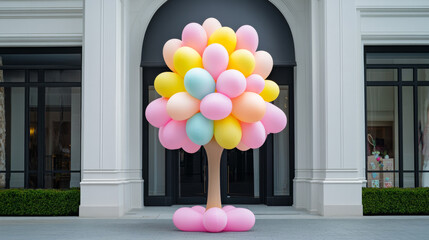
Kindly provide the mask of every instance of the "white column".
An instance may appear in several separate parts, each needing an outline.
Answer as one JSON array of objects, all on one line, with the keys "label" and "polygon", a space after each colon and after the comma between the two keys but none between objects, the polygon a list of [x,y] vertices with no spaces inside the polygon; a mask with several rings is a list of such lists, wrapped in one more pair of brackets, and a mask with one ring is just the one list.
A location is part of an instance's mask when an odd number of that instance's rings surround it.
[{"label": "white column", "polygon": [[82,154],[82,171],[81,194],[80,216],[89,217],[119,217],[132,208],[141,205],[142,199],[142,183],[140,170],[130,169],[129,158],[125,151],[125,143],[129,136],[126,130],[127,115],[125,117],[126,101],[125,87],[127,80],[124,76],[123,37],[124,14],[121,0],[93,0],[84,2],[84,33],[82,93],[83,97]]},{"label": "white column", "polygon": [[363,88],[358,72],[364,70],[359,68],[357,52],[363,49],[357,49],[356,12],[354,1],[330,0],[313,0],[311,6],[312,29],[313,75],[313,159],[313,164],[311,186],[311,210],[322,215],[362,215],[361,189],[362,185],[362,180],[359,176],[360,161],[365,157],[363,141],[364,129],[364,109],[361,92]]}]

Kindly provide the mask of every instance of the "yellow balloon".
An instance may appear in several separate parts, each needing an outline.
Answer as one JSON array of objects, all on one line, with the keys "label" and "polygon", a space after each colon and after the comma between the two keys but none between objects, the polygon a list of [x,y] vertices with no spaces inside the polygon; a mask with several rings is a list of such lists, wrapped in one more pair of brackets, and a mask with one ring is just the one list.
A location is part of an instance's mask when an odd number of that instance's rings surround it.
[{"label": "yellow balloon", "polygon": [[235,32],[231,28],[227,27],[222,27],[215,30],[210,37],[208,41],[208,45],[215,43],[218,43],[224,46],[230,55],[233,51],[234,51],[237,43],[237,38]]},{"label": "yellow balloon", "polygon": [[235,51],[230,55],[228,69],[234,69],[240,71],[246,77],[250,76],[253,72],[255,67],[255,59],[252,53],[249,51],[245,49],[240,49]]},{"label": "yellow balloon", "polygon": [[163,72],[156,77],[154,81],[154,86],[157,93],[164,97],[169,98],[176,93],[186,91],[184,85],[184,81],[182,77],[179,74],[171,72]]},{"label": "yellow balloon", "polygon": [[198,52],[192,48],[188,47],[181,47],[175,52],[173,61],[174,63],[174,67],[178,74],[184,77],[187,72],[188,71],[193,68],[201,68],[203,67],[202,63],[202,59]]},{"label": "yellow balloon", "polygon": [[265,84],[264,88],[260,94],[260,95],[266,102],[270,102],[275,100],[278,96],[280,91],[279,87],[274,81],[270,80],[265,80]]},{"label": "yellow balloon", "polygon": [[239,121],[231,115],[221,120],[215,120],[214,123],[214,136],[218,144],[222,147],[226,149],[232,149],[236,147],[240,142],[241,141],[242,133],[241,127]]}]

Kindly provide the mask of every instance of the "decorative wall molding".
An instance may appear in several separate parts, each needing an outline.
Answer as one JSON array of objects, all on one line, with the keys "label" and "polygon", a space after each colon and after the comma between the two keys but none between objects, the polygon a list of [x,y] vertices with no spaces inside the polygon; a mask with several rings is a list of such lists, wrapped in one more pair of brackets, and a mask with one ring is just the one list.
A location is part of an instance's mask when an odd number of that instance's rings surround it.
[{"label": "decorative wall molding", "polygon": [[142,178],[142,173],[141,169],[120,169],[116,170],[98,169],[91,170],[87,169],[83,169],[82,172],[82,178],[86,181],[84,182],[91,181],[106,181],[127,180],[131,180],[129,179],[137,180],[141,180]]},{"label": "decorative wall molding", "polygon": [[29,34],[24,33],[20,34],[0,34],[0,47],[33,46],[82,46],[82,34],[72,34],[74,33],[66,34]]},{"label": "decorative wall molding", "polygon": [[56,7],[48,8],[33,8],[29,7],[25,8],[15,8],[11,7],[9,8],[0,8],[0,18],[8,18],[12,19],[17,18],[59,18],[57,17],[66,18],[83,18],[83,8],[60,8]]},{"label": "decorative wall molding", "polygon": [[356,9],[358,13],[360,25],[360,31],[361,39],[367,42],[375,42],[386,43],[386,45],[393,44],[420,44],[427,40],[429,41],[429,31],[427,24],[429,21],[429,1],[406,1],[406,5],[403,1],[389,1],[381,0],[377,1],[359,0],[356,3]]},{"label": "decorative wall molding", "polygon": [[429,2],[426,0],[414,0],[410,1],[398,0],[356,0],[355,3],[357,9],[414,9],[425,8],[429,8]]},{"label": "decorative wall molding", "polygon": [[4,47],[35,46],[82,46],[83,22],[83,0],[57,0],[45,1],[41,0],[37,1],[22,0],[12,1],[10,0],[0,1],[0,46]]},{"label": "decorative wall molding", "polygon": [[409,33],[405,34],[391,33],[386,33],[366,32],[362,32],[362,39],[365,44],[376,45],[412,45],[425,44],[429,44],[429,33]]}]

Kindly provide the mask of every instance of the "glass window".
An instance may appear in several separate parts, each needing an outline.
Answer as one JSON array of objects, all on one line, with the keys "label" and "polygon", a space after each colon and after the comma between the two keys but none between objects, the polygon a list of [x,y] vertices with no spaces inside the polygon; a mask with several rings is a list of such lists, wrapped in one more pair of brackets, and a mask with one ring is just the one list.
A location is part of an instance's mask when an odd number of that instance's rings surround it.
[{"label": "glass window", "polygon": [[398,73],[397,69],[367,69],[367,81],[397,81],[398,79]]},{"label": "glass window", "polygon": [[411,68],[406,68],[402,69],[402,81],[413,81],[413,69]]},{"label": "glass window", "polygon": [[207,193],[208,170],[206,154],[202,147],[200,150],[193,154],[189,154],[182,149],[179,150],[179,197],[191,197],[195,196],[204,197]]},{"label": "glass window", "polygon": [[45,82],[81,82],[81,71],[79,70],[49,70],[45,71]]},{"label": "glass window", "polygon": [[9,96],[6,102],[8,110],[7,116],[8,114],[11,120],[7,121],[9,126],[5,126],[6,135],[9,129],[9,139],[10,154],[11,170],[16,171],[24,171],[24,156],[25,122],[25,88],[10,88],[10,99]]},{"label": "glass window", "polygon": [[414,173],[412,172],[404,172],[403,175],[403,183],[404,181],[403,186],[405,188],[413,188],[415,185]]},{"label": "glass window", "polygon": [[417,69],[417,77],[418,81],[429,81],[429,68],[425,69]]},{"label": "glass window", "polygon": [[[429,172],[429,88],[423,81],[429,81],[429,67],[424,66],[429,64],[429,47],[376,47],[366,47],[366,57],[365,62],[366,86],[367,156],[367,173],[368,187],[391,187],[390,183],[386,185],[387,179],[392,181],[392,186],[403,187],[429,186],[429,178],[426,177]],[[397,73],[401,74],[401,78],[397,78]],[[388,49],[394,51],[390,53],[385,50]]]},{"label": "glass window", "polygon": [[[14,53],[7,48],[0,48],[0,188],[62,188],[79,187],[80,181],[81,94],[81,48],[23,48]],[[47,82],[56,82],[55,87],[50,87]],[[11,66],[20,70],[10,70]],[[62,83],[68,83],[64,87]]]},{"label": "glass window", "polygon": [[[0,172],[0,189],[6,188],[7,187],[6,184],[6,173],[4,172]],[[6,171],[6,167],[4,163],[4,165],[0,164],[0,169],[5,169],[1,171]]]},{"label": "glass window", "polygon": [[[45,169],[48,171],[55,171],[59,170],[63,171],[78,170],[80,169],[80,115],[81,111],[80,96],[80,88],[75,87],[75,88],[64,87],[62,88],[45,88],[45,99]],[[57,178],[68,183],[70,180],[70,173],[67,179],[65,175]]]},{"label": "glass window", "polygon": [[429,86],[418,86],[418,117],[419,127],[418,131],[420,136],[419,137],[419,161],[418,163],[419,171],[428,171],[420,174],[421,187],[429,187],[429,90]]},{"label": "glass window", "polygon": [[[290,157],[289,155],[290,151],[289,146],[289,132],[290,132],[289,128],[290,124],[286,124],[286,129],[279,133],[273,135],[274,139],[273,143],[274,145],[274,149],[273,153],[274,157],[273,161],[274,179],[274,195],[277,196],[290,195],[290,187],[291,183],[289,182],[290,176],[289,178],[290,169],[289,162]],[[274,102],[274,104],[285,112],[286,116],[289,116],[289,91],[288,86],[280,86],[280,93],[278,97]]]},{"label": "glass window", "polygon": [[[419,175],[420,175],[419,180],[420,184],[419,187],[429,187],[429,171],[425,172],[420,172]],[[424,163],[428,165],[429,165],[429,163]],[[428,166],[427,168],[429,168]]]},{"label": "glass window", "polygon": [[[5,172],[9,169],[16,171],[24,171],[24,120],[25,106],[24,101],[25,97],[24,92],[24,88],[8,88],[0,87],[0,170]],[[0,188],[6,188],[6,174],[2,174],[0,177]],[[14,174],[14,180],[19,175]],[[25,181],[23,177],[21,181]],[[1,70],[0,75],[1,77]]]},{"label": "glass window", "polygon": [[29,81],[32,82],[38,82],[39,75],[39,71],[35,70],[30,70],[29,73]]},{"label": "glass window", "polygon": [[14,172],[10,174],[10,186],[8,187],[13,188],[23,188],[25,186],[24,179],[24,173],[16,173]]},{"label": "glass window", "polygon": [[410,53],[404,52],[394,53],[378,52],[374,52],[372,53],[366,53],[366,64],[429,64],[429,53],[419,52],[408,52]]},{"label": "glass window", "polygon": [[24,82],[25,80],[25,71],[23,70],[4,70],[3,72],[3,76],[1,80],[0,81],[5,82]]},{"label": "glass window", "polygon": [[368,164],[367,168],[370,170],[398,170],[398,160],[399,156],[398,147],[398,117],[397,94],[397,87],[390,86],[388,87],[367,87],[367,124]]},{"label": "glass window", "polygon": [[[165,149],[161,144],[158,139],[158,135],[159,129],[149,125],[149,160],[148,164],[149,184],[148,194],[151,196],[165,196]],[[149,86],[149,102],[150,102],[160,97],[155,90],[153,86]]]},{"label": "glass window", "polygon": [[39,168],[38,163],[39,154],[38,147],[39,140],[38,117],[38,91],[37,87],[31,87],[29,91],[29,147],[29,154],[28,169],[36,171]]},{"label": "glass window", "polygon": [[403,153],[403,170],[414,170],[414,124],[413,91],[413,87],[409,86],[403,86],[402,89],[402,123]]},{"label": "glass window", "polygon": [[399,174],[394,172],[386,172],[381,171],[377,172],[368,172],[367,175],[367,186],[371,188],[386,188],[399,187]]},{"label": "glass window", "polygon": [[242,151],[235,149],[230,150],[226,150],[227,164],[227,197],[255,197],[254,187],[255,181],[254,177],[256,173],[254,167],[254,155],[255,151],[252,149],[246,151]]}]

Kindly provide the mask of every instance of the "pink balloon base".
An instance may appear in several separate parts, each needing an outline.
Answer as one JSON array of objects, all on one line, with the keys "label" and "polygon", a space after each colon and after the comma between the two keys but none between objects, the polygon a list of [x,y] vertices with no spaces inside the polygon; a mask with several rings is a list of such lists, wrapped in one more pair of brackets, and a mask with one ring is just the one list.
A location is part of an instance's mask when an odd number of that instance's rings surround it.
[{"label": "pink balloon base", "polygon": [[191,208],[185,207],[176,210],[173,216],[173,220],[174,224],[179,230],[193,232],[237,232],[248,231],[255,225],[255,216],[250,210],[243,208],[236,208],[232,206],[225,206],[222,208],[210,208],[207,212],[203,206],[195,206]]}]

